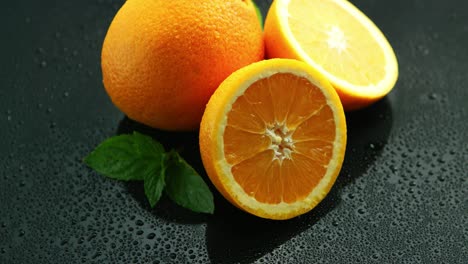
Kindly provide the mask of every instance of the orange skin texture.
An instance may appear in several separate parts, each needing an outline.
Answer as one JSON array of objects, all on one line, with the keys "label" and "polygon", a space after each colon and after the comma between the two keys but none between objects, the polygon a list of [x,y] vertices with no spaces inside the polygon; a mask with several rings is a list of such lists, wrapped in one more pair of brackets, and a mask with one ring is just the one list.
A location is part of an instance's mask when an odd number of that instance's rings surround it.
[{"label": "orange skin texture", "polygon": [[162,0],[128,0],[117,13],[109,28],[103,44],[101,62],[104,86],[113,103],[130,118],[152,127],[167,130],[196,130],[199,126],[205,106],[213,92],[224,79],[236,70],[264,58],[264,48],[262,31],[252,1],[232,0],[176,0],[172,1]]}]

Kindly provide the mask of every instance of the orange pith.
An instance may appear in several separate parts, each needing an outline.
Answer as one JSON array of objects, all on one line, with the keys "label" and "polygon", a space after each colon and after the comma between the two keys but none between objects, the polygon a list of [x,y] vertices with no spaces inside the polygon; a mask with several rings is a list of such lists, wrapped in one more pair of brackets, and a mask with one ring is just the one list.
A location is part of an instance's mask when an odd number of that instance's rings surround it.
[{"label": "orange pith", "polygon": [[[228,121],[224,135],[225,153],[227,162],[232,165],[233,176],[246,192],[260,202],[273,204],[282,202],[291,203],[306,197],[317,184],[324,173],[331,156],[333,141],[335,137],[335,128],[331,111],[319,89],[304,78],[287,73],[279,73],[266,78],[262,79],[253,84],[234,103],[228,117]],[[250,115],[250,120],[241,119]],[[297,95],[298,103],[292,95]]]},{"label": "orange pith", "polygon": [[272,219],[288,219],[310,211],[314,207],[327,195],[339,173],[344,157],[346,142],[346,127],[343,109],[338,96],[328,81],[311,67],[300,61],[285,59],[274,59],[255,63],[236,71],[225,80],[215,92],[207,105],[200,127],[200,150],[204,166],[210,179],[223,196],[233,204],[243,210],[260,217]]}]

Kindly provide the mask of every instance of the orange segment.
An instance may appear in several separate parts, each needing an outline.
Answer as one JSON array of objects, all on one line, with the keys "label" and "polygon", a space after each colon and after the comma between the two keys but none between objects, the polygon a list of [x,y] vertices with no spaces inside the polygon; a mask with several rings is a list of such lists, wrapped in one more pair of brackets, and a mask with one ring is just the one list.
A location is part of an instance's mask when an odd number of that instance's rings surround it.
[{"label": "orange segment", "polygon": [[291,106],[290,111],[286,124],[288,128],[293,129],[316,113],[325,103],[326,99],[322,91],[318,87],[313,85],[307,79],[302,78],[298,80],[299,84],[296,88],[295,94],[294,98],[295,98],[294,104]]},{"label": "orange segment", "polygon": [[321,75],[306,64],[298,61],[283,59],[276,59],[255,63],[236,71],[222,83],[210,100],[204,113],[200,129],[200,148],[203,162],[209,177],[216,187],[231,203],[248,212],[261,217],[273,219],[288,219],[309,211],[327,195],[339,172],[343,161],[346,142],[346,130],[344,113],[337,94],[333,88]]},{"label": "orange segment", "polygon": [[310,117],[302,122],[295,130],[292,136],[294,140],[301,141],[311,139],[319,139],[323,140],[332,141],[335,137],[335,122],[334,118],[333,113],[329,106],[325,105],[316,112]]},{"label": "orange segment", "polygon": [[[294,103],[297,85],[290,85],[290,81],[300,81],[296,76],[289,74],[281,74],[279,73],[264,79],[268,83],[263,83],[263,85],[269,88],[272,100],[272,105],[274,112],[275,120],[280,123],[284,123],[286,119],[290,120],[289,113],[292,112],[291,116],[297,112],[290,110],[296,104]],[[289,89],[285,89],[286,86]]]},{"label": "orange segment", "polygon": [[282,202],[283,189],[280,164],[278,160],[274,160],[274,153],[271,149],[263,152],[256,156],[246,161],[236,165],[232,169],[232,173],[234,178],[247,194],[260,202],[270,204],[276,204]]},{"label": "orange segment", "polygon": [[[271,143],[269,139],[266,135],[262,134],[253,133],[238,129],[228,125],[225,130],[224,137],[224,143],[225,155],[227,160],[229,164],[236,164],[242,161],[251,157],[256,154],[265,150],[269,147]],[[245,144],[246,142],[250,142],[250,144]]]},{"label": "orange segment", "polygon": [[300,154],[292,153],[292,159],[288,159],[284,161],[285,173],[284,180],[286,187],[284,193],[284,201],[287,203],[293,203],[306,198],[318,184],[323,176],[324,176],[326,171],[322,165]]},{"label": "orange segment", "polygon": [[386,95],[394,87],[398,74],[398,67],[395,55],[392,48],[385,37],[373,22],[347,0],[275,0],[269,10],[265,24],[265,42],[268,57],[289,58],[301,60],[307,63],[320,72],[329,80],[337,91],[346,110],[358,109],[372,103]]},{"label": "orange segment", "polygon": [[250,104],[254,111],[254,112],[258,114],[260,118],[264,121],[265,124],[273,124],[275,121],[275,117],[274,113],[273,104],[270,91],[268,86],[263,85],[259,83],[252,84],[252,89],[248,89],[244,94],[246,101]]},{"label": "orange segment", "polygon": [[300,154],[312,160],[316,161],[320,164],[325,164],[331,159],[332,155],[333,148],[333,144],[334,143],[320,140],[312,139],[313,140],[301,141],[295,143],[295,151]]},{"label": "orange segment", "polygon": [[243,188],[244,192],[250,196],[258,198],[256,195],[263,196],[261,195],[268,196],[268,193],[262,192],[258,192],[259,188],[263,185],[263,186],[268,185],[268,179],[269,173],[267,173],[270,168],[272,159],[273,159],[274,155],[273,151],[269,150],[261,152],[254,156],[232,167],[231,172],[233,175],[236,182],[240,184]]},{"label": "orange segment", "polygon": [[245,97],[241,95],[237,100],[236,104],[233,105],[231,110],[230,121],[231,126],[233,126],[239,129],[252,132],[253,133],[259,133],[265,130],[265,123],[263,119],[256,113],[250,103],[246,101]]}]

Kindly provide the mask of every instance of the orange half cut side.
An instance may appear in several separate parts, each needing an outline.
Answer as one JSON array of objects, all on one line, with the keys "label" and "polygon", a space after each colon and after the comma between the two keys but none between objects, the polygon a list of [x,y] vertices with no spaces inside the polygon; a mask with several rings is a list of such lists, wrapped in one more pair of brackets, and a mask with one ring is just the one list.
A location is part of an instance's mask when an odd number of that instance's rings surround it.
[{"label": "orange half cut side", "polygon": [[222,83],[208,103],[202,121],[200,131],[200,148],[203,162],[210,179],[223,196],[236,206],[259,217],[274,219],[288,219],[304,213],[312,209],[327,195],[340,171],[344,156],[346,141],[346,128],[344,112],[338,96],[333,88],[323,76],[303,62],[285,59],[273,59],[252,64],[235,72]]},{"label": "orange half cut side", "polygon": [[269,10],[265,24],[265,44],[268,58],[287,58],[300,60],[307,63],[326,77],[337,91],[345,110],[353,110],[368,106],[386,95],[393,89],[398,77],[398,64],[394,51],[385,36],[375,24],[369,18],[350,2],[345,0],[275,0]]}]

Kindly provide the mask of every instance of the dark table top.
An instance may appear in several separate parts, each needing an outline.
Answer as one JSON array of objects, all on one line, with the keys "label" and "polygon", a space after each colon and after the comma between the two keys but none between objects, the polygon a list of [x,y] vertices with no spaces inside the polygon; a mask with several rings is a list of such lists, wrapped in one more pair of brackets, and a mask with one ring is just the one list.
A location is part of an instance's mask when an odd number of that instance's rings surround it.
[{"label": "dark table top", "polygon": [[[241,212],[228,203],[210,186],[215,193],[215,215],[199,215],[178,207],[164,198],[156,208],[150,209],[144,196],[142,184],[116,182],[100,176],[86,167],[81,161],[96,145],[109,136],[136,130],[152,135],[167,146],[181,148],[181,154],[206,178],[199,156],[197,133],[163,133],[131,121],[112,105],[103,88],[100,69],[100,49],[109,23],[124,1],[100,0],[60,1],[47,0],[39,1],[3,1],[0,11],[1,36],[0,53],[0,263],[336,263],[466,263],[468,256],[468,113],[468,2],[463,0],[437,0],[352,1],[378,25],[394,48],[399,62],[400,76],[395,88],[385,99],[364,110],[347,114],[349,144],[342,172],[329,195],[310,213],[288,221],[267,221]],[[257,1],[265,12],[271,1]]]}]

